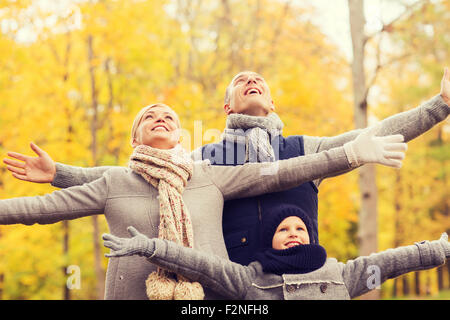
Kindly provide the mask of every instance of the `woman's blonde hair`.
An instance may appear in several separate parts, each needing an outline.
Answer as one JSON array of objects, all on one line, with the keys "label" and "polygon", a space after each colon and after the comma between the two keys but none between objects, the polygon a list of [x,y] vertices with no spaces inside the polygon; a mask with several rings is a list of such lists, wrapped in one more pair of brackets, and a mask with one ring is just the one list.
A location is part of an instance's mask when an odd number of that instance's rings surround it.
[{"label": "woman's blonde hair", "polygon": [[178,117],[178,116],[174,110],[167,105],[162,103],[156,103],[147,106],[141,109],[134,119],[131,131],[131,145],[133,145],[137,130],[142,121],[144,116],[149,109],[156,107],[165,107],[173,111],[173,112],[176,116],[177,124],[180,129],[181,127],[180,121]]}]

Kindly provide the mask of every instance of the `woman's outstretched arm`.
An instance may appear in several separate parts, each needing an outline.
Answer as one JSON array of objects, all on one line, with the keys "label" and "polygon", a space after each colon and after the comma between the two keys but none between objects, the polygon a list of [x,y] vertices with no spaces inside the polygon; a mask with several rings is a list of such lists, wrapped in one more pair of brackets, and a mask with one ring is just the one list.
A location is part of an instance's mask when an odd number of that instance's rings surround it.
[{"label": "woman's outstretched arm", "polygon": [[26,197],[22,197],[0,200],[0,224],[22,224],[31,225],[36,223],[41,224],[49,224],[64,220],[70,220],[96,214],[102,214],[105,207],[108,191],[108,182],[109,176],[106,172],[101,178],[90,183],[74,187],[56,191],[42,196]]},{"label": "woman's outstretched arm", "polygon": [[50,183],[54,186],[60,188],[66,188],[80,185],[94,181],[102,177],[103,173],[112,168],[111,166],[106,166],[87,168],[67,165],[54,162],[50,155],[34,143],[30,143],[30,147],[37,156],[34,157],[14,152],[8,152],[7,155],[11,158],[4,158],[3,161],[8,169],[15,178],[25,181],[39,183]]}]

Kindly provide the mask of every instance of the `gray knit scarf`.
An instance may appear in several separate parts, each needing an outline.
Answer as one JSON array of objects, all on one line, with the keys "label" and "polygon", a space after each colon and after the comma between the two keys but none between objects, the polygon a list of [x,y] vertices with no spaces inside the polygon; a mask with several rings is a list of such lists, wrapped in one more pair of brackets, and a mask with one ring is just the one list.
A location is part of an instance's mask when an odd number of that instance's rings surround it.
[{"label": "gray knit scarf", "polygon": [[224,132],[223,139],[227,141],[236,142],[245,142],[246,150],[246,162],[272,162],[276,160],[274,149],[271,143],[271,137],[281,135],[284,125],[283,123],[276,113],[272,113],[267,116],[252,116],[241,114],[232,114],[228,115],[226,123],[226,128]]}]

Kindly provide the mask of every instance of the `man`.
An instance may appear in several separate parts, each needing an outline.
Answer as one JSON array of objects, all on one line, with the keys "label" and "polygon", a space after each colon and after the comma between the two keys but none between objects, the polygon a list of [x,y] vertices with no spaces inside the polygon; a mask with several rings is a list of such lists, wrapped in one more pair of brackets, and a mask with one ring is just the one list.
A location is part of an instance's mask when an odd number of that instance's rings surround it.
[{"label": "man", "polygon": [[[280,160],[319,152],[343,145],[352,140],[360,133],[361,129],[352,131],[333,137],[314,137],[303,135],[282,137],[283,123],[274,111],[275,107],[267,84],[263,77],[253,71],[243,71],[234,77],[227,88],[225,98],[224,109],[227,116],[226,127],[223,140],[214,144],[208,144],[193,152],[194,159],[209,159],[214,165],[238,165],[248,162],[259,162]],[[262,217],[273,208],[283,204],[290,204],[299,208],[308,213],[312,221],[312,234],[318,240],[318,187],[323,179],[308,182],[290,190],[243,199],[225,201],[223,216],[223,232],[230,260],[245,265],[254,260],[253,254],[262,246],[260,228]],[[16,178],[34,182],[49,182],[58,187],[67,187],[91,181],[101,176],[108,167],[90,168],[85,169],[57,164],[42,150],[32,143],[32,148],[39,157],[30,157],[15,153],[8,153],[8,155],[25,163],[9,159],[3,159]],[[398,134],[402,134],[407,142],[424,133],[440,122],[446,119],[450,111],[450,72],[445,68],[440,93],[417,108],[392,116],[382,121],[379,136]]]}]

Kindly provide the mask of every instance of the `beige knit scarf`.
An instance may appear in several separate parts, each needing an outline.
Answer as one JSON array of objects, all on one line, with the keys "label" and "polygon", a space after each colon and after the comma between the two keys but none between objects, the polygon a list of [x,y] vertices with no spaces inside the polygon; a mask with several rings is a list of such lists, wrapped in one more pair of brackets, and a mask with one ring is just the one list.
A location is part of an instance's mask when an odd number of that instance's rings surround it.
[{"label": "beige knit scarf", "polygon": [[[134,149],[129,162],[129,167],[135,172],[139,174],[149,183],[159,190],[160,211],[159,238],[168,240],[187,247],[193,247],[193,230],[189,212],[183,200],[182,195],[184,189],[193,172],[193,163],[188,153],[180,147],[170,150],[157,149],[144,145],[139,145]],[[148,298],[152,300],[200,300],[204,298],[203,287],[197,282],[191,282],[182,276],[171,273],[158,267],[157,271],[150,274],[146,282]]]}]

